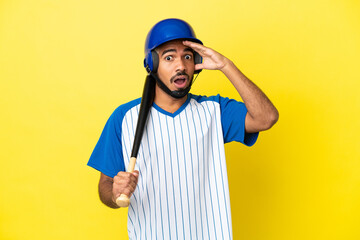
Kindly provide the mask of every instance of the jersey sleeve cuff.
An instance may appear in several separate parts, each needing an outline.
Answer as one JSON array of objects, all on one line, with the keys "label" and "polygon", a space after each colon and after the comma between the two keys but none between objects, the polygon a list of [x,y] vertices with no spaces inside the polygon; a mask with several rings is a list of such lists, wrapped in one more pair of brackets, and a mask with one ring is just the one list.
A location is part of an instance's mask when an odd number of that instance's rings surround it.
[{"label": "jersey sleeve cuff", "polygon": [[97,170],[102,173],[109,177],[113,178],[113,177],[117,175],[117,173],[115,173],[105,170],[98,166],[94,164],[88,163],[87,165],[90,167],[95,168],[93,169]]}]

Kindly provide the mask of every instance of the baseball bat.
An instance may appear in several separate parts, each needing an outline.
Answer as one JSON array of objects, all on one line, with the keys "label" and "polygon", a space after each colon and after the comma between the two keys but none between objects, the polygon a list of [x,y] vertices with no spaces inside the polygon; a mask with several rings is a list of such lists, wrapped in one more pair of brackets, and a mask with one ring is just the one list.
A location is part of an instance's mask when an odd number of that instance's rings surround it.
[{"label": "baseball bat", "polygon": [[[148,74],[145,81],[143,92],[138,118],[132,150],[130,161],[128,167],[127,172],[133,172],[135,167],[136,161],[137,156],[141,141],[146,123],[148,116],[148,114],[153,102],[155,94],[155,86],[156,80],[149,74]],[[122,193],[116,200],[116,204],[120,207],[128,207],[130,203],[130,197]]]}]

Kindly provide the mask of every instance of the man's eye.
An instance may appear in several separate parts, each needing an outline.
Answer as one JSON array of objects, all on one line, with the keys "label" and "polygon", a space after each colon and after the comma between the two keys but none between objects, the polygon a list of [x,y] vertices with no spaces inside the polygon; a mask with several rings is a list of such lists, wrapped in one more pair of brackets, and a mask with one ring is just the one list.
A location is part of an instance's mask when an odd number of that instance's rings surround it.
[{"label": "man's eye", "polygon": [[190,60],[188,59],[192,59],[192,56],[191,55],[187,55],[186,54],[185,59]]},{"label": "man's eye", "polygon": [[167,56],[164,58],[168,61],[172,60],[172,56]]}]

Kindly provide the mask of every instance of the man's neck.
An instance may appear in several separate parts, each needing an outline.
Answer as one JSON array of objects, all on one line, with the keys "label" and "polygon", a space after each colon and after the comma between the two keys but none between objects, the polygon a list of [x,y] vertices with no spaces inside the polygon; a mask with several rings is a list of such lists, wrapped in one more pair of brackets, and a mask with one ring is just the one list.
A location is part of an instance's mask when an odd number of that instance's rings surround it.
[{"label": "man's neck", "polygon": [[157,86],[156,85],[155,94],[155,98],[154,100],[155,104],[164,110],[168,112],[173,113],[177,111],[186,101],[187,99],[187,95],[182,98],[179,99],[171,97],[171,96],[166,93]]}]

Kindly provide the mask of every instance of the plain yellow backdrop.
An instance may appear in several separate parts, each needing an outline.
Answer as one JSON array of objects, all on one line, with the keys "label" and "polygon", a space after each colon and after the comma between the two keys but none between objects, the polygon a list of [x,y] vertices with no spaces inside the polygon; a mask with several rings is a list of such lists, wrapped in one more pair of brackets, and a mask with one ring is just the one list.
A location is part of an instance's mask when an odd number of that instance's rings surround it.
[{"label": "plain yellow backdrop", "polygon": [[[1,0],[0,5],[0,103],[1,110],[0,131],[0,239],[22,240],[29,239],[127,239],[126,227],[127,213],[125,209],[113,210],[101,205],[97,193],[98,172],[86,166],[89,157],[109,116],[117,106],[141,95],[146,72],[143,67],[143,50],[146,34],[155,23],[165,18],[174,17],[188,21],[204,44],[220,52],[229,58],[268,95],[280,112],[279,122],[269,131],[261,133],[256,145],[251,149],[235,142],[226,145],[234,239],[258,240],[319,239],[360,239],[359,223],[360,219],[360,116],[359,84],[360,48],[360,2],[353,0],[336,1],[332,0],[271,0],[178,1],[52,0]],[[218,94],[241,100],[229,81],[218,71],[202,71],[194,85],[191,93],[206,95]]]}]

